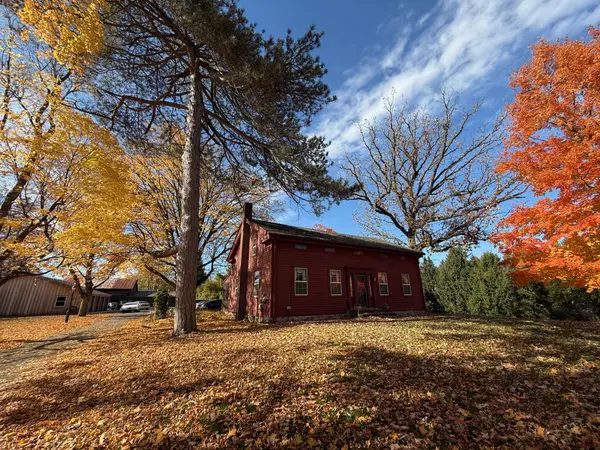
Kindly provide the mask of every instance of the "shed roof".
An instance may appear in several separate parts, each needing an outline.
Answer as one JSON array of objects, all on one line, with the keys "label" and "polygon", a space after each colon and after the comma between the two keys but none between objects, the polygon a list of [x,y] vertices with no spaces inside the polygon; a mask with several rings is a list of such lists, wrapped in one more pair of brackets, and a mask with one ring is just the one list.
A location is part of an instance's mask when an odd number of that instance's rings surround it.
[{"label": "shed roof", "polygon": [[[73,287],[73,281],[71,280],[65,280],[44,276],[39,276],[39,278],[58,284]],[[111,295],[106,293],[95,290],[92,291],[92,296],[103,297],[111,297]]]},{"label": "shed roof", "polygon": [[104,290],[113,289],[129,290],[134,288],[137,281],[137,279],[131,278],[115,278],[107,281],[98,286],[98,289]]},{"label": "shed roof", "polygon": [[413,250],[406,247],[376,238],[337,233],[333,233],[312,229],[299,227],[259,220],[253,220],[257,225],[267,230],[270,234],[326,242],[333,244],[356,246],[379,249],[380,250],[398,252],[419,256],[423,256],[422,252]]},{"label": "shed roof", "polygon": [[111,296],[111,295],[100,291],[94,290],[92,292],[92,296],[101,297],[106,297],[110,298]]}]

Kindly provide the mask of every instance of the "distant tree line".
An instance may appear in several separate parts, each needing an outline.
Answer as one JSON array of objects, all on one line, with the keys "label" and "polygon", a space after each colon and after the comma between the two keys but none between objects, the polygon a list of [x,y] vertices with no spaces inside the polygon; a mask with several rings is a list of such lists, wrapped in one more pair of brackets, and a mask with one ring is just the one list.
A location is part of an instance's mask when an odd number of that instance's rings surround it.
[{"label": "distant tree line", "polygon": [[585,320],[596,320],[600,315],[600,295],[597,289],[588,293],[585,288],[575,288],[567,286],[557,280],[544,284],[537,282],[532,282],[524,286],[517,286],[511,276],[511,267],[502,263],[499,256],[488,251],[479,257],[469,257],[465,248],[452,248],[444,259],[437,267],[430,258],[425,258],[421,264],[422,278],[427,310],[438,312],[474,314],[478,315]]}]

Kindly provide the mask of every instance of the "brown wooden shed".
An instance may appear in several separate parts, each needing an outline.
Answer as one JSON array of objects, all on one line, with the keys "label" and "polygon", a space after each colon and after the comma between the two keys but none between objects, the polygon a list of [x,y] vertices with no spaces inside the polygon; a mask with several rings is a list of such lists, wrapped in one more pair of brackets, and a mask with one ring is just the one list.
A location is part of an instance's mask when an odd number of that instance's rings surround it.
[{"label": "brown wooden shed", "polygon": [[[5,317],[19,316],[52,315],[65,314],[72,290],[72,284],[62,280],[40,276],[23,276],[10,280],[0,287],[0,316]],[[111,295],[95,290],[88,308],[88,312],[106,311]],[[80,298],[76,291],[73,297],[72,305],[78,308],[80,304]]]}]

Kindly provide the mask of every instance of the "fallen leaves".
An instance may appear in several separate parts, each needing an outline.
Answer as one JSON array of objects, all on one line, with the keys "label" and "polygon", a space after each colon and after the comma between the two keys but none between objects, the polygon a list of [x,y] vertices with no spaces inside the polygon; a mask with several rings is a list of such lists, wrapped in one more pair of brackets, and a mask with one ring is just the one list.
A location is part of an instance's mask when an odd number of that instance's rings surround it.
[{"label": "fallen leaves", "polygon": [[43,340],[57,334],[90,325],[98,321],[104,320],[111,315],[108,314],[95,314],[82,317],[75,315],[70,316],[69,322],[65,323],[64,315],[46,316],[19,317],[15,318],[0,318],[0,350],[12,348],[32,342]]},{"label": "fallen leaves", "polygon": [[353,448],[462,448],[466,447],[595,448],[600,430],[599,380],[600,340],[597,325],[454,319],[367,320],[263,325],[236,322],[210,315],[199,323],[202,331],[184,339],[170,339],[171,323],[167,320],[128,324],[125,329],[60,355],[0,395],[0,448],[26,447],[73,448],[144,448],[167,449],[208,448]]}]

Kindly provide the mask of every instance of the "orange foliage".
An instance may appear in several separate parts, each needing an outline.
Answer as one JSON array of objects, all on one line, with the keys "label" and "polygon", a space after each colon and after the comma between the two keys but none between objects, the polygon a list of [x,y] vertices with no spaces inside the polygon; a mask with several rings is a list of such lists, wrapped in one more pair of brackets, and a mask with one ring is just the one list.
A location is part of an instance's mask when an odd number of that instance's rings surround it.
[{"label": "orange foliage", "polygon": [[328,227],[323,224],[315,224],[313,227],[314,230],[330,233],[336,233],[334,229]]},{"label": "orange foliage", "polygon": [[600,28],[590,28],[591,41],[561,41],[554,43],[541,40],[533,46],[533,58],[511,77],[511,86],[517,91],[514,103],[508,108],[512,122],[506,152],[498,168],[501,172],[512,171],[518,178],[529,186],[535,195],[545,197],[532,206],[519,207],[502,223],[503,229],[494,239],[509,260],[517,269],[517,278],[545,281],[560,279],[577,286],[586,286],[591,290],[600,286],[600,134]]}]

